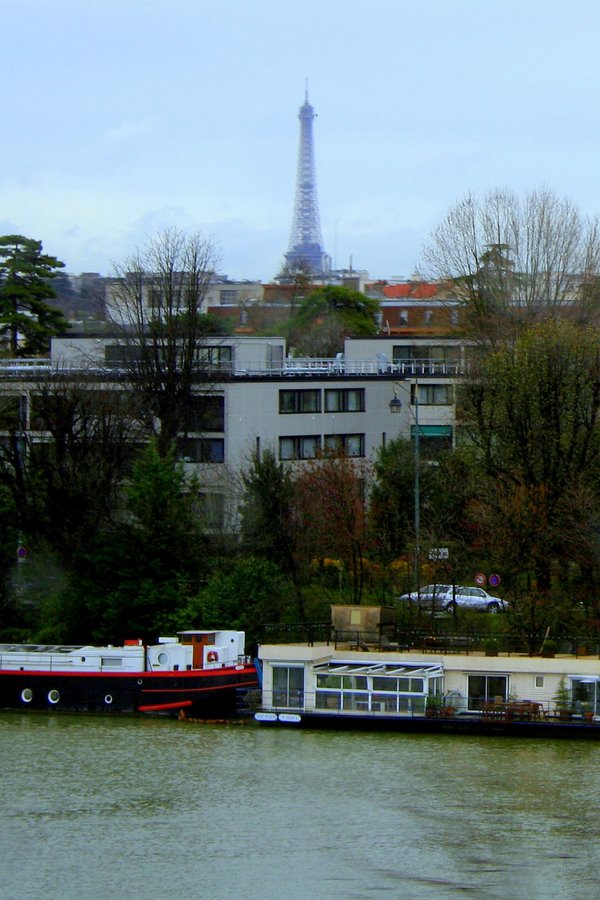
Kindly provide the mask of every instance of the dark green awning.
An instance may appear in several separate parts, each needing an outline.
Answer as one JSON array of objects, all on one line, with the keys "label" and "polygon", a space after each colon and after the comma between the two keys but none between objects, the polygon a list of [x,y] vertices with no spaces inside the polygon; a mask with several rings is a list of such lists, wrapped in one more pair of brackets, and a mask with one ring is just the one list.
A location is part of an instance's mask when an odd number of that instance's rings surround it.
[{"label": "dark green awning", "polygon": [[[448,437],[452,436],[452,425],[420,425],[418,428],[420,437]],[[417,430],[417,425],[411,425],[411,437],[414,437]]]}]

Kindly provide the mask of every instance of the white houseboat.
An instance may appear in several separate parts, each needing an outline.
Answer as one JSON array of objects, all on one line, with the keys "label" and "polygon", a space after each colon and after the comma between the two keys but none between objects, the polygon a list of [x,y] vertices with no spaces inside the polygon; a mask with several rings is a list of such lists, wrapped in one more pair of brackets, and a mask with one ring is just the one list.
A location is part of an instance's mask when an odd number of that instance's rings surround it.
[{"label": "white houseboat", "polygon": [[[458,652],[439,652],[435,650],[397,649],[380,641],[334,641],[261,645],[258,652],[262,670],[262,706],[255,719],[262,724],[311,727],[407,731],[449,731],[600,738],[600,660],[598,655],[578,657],[574,654],[559,654],[549,657],[515,653],[485,654],[483,649]],[[376,608],[355,608],[364,612]]]}]

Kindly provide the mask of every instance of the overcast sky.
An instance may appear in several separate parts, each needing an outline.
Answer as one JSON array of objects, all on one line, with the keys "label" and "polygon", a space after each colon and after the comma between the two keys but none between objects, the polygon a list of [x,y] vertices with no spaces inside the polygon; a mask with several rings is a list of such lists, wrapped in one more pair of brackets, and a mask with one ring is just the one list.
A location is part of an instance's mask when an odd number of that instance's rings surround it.
[{"label": "overcast sky", "polygon": [[373,277],[411,276],[432,228],[464,194],[508,187],[520,192],[543,186],[571,199],[590,215],[600,214],[599,152],[600,4],[597,0],[289,0],[0,0],[0,55],[3,129],[0,144],[0,234],[19,233],[42,240],[46,251],[64,260],[68,272],[97,271],[104,274],[152,235],[172,225],[211,237],[218,249],[221,271],[233,278],[270,280],[277,272],[288,245],[293,207],[299,126],[297,114],[309,78],[309,98],[318,115],[314,128],[319,201],[325,248],[338,267],[366,268]]}]

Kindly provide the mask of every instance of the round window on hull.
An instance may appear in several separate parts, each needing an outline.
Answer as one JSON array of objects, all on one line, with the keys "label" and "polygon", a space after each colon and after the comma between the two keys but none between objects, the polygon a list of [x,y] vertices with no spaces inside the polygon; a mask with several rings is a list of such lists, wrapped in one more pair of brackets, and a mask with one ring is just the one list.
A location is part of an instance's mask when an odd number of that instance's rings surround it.
[{"label": "round window on hull", "polygon": [[22,702],[27,703],[31,703],[33,696],[33,692],[30,688],[26,688],[21,691],[21,698]]},{"label": "round window on hull", "polygon": [[60,694],[58,690],[53,689],[48,692],[48,700],[50,704],[55,705],[60,701]]}]

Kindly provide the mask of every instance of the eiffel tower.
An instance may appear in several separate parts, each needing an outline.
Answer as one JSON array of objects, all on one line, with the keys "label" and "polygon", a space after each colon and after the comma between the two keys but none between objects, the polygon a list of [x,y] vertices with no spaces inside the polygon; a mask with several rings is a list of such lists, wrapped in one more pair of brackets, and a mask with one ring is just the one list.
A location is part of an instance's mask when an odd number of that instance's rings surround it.
[{"label": "eiffel tower", "polygon": [[313,140],[313,121],[316,115],[308,100],[308,88],[306,88],[304,104],[299,108],[300,134],[295,200],[289,249],[285,256],[286,266],[290,270],[306,267],[312,275],[317,277],[327,275],[331,270],[331,258],[323,249],[318,205]]}]

